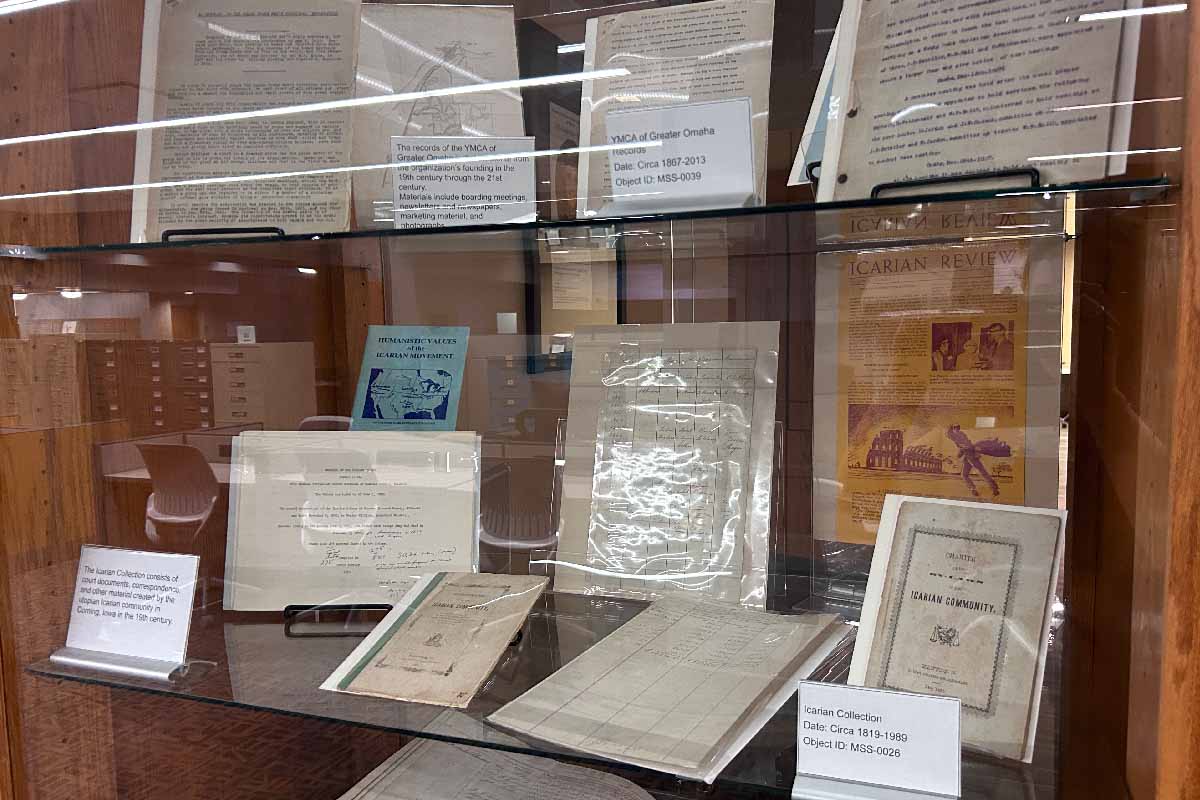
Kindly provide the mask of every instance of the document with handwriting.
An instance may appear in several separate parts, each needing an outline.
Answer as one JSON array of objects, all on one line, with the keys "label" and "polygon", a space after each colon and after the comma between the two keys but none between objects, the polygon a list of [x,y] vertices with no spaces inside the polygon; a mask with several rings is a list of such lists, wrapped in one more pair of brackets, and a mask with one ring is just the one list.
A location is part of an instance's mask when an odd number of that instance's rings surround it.
[{"label": "document with handwriting", "polygon": [[794,691],[794,682],[811,674],[839,640],[843,630],[837,615],[783,615],[750,610],[715,601],[672,596],[656,601],[629,622],[545,680],[489,717],[490,721],[521,734],[591,754],[710,783]]},{"label": "document with handwriting", "polygon": [[289,605],[395,603],[421,576],[439,570],[471,571],[477,567],[477,528],[479,485],[479,438],[472,432],[246,431],[234,440],[226,568],[225,609],[244,611],[280,610]]},{"label": "document with handwriting", "polygon": [[889,495],[885,502],[848,682],[899,691],[958,697],[962,703],[962,744],[1002,757],[1030,761],[1044,670],[1053,591],[1061,558],[1066,511]]},{"label": "document with handwriting", "polygon": [[422,578],[322,685],[322,689],[459,708],[466,707],[514,638],[549,580],[543,577],[464,573],[439,573]]},{"label": "document with handwriting", "polygon": [[430,740],[418,740],[410,743],[388,759],[342,796],[339,800],[651,800],[651,795],[627,780],[604,772],[529,755],[465,746]]}]

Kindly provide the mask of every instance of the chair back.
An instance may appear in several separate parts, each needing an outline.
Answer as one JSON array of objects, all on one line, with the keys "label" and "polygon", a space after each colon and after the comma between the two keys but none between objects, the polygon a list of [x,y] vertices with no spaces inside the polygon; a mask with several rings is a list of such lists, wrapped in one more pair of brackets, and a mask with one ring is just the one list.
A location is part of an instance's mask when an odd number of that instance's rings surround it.
[{"label": "chair back", "polygon": [[219,485],[211,467],[200,450],[192,446],[179,444],[156,444],[142,443],[137,445],[151,478],[155,510],[163,514],[180,517],[188,517],[202,514],[211,508],[219,494]]},{"label": "chair back", "polygon": [[327,415],[305,417],[300,423],[297,430],[304,431],[346,431],[350,429],[351,421],[350,417]]}]

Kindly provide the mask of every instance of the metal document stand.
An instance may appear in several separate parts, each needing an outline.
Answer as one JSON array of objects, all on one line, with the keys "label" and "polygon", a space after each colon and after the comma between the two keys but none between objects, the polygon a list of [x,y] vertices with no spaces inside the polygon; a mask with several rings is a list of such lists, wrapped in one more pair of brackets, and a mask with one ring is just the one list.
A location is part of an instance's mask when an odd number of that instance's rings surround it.
[{"label": "metal document stand", "polygon": [[92,670],[136,678],[169,681],[181,674],[186,664],[155,659],[115,654],[69,647],[63,647],[50,655],[49,660],[56,664],[76,668]]}]

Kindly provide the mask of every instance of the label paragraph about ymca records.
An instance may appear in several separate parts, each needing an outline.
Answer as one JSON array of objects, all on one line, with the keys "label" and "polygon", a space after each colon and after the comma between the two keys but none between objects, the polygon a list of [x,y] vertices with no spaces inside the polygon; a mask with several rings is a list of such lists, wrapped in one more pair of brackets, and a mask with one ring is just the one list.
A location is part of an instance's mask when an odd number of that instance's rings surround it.
[{"label": "label paragraph about ymca records", "polygon": [[955,797],[960,794],[960,701],[956,698],[921,695],[825,683],[801,682],[799,686],[797,786],[808,776],[898,788]]},{"label": "label paragraph about ymca records", "polygon": [[738,207],[749,203],[755,195],[754,155],[749,98],[735,99],[646,109],[610,111],[606,121],[609,144],[628,147],[610,152],[613,197],[610,210],[619,211],[649,208],[665,211],[678,211]]},{"label": "label paragraph about ymca records", "polygon": [[392,136],[391,163],[399,165],[393,168],[393,207],[390,212],[397,229],[440,227],[531,222],[536,219],[535,174],[532,157],[515,157],[534,152],[533,137],[426,137]]},{"label": "label paragraph about ymca records", "polygon": [[84,546],[81,553],[67,643],[68,647],[177,662],[183,662],[190,623],[198,563],[197,556]]}]

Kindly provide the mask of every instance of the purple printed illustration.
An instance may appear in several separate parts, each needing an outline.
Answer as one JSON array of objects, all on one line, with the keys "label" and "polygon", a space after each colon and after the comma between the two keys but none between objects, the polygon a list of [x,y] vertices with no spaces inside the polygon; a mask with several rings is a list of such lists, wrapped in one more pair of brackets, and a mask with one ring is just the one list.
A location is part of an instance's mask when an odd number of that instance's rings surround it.
[{"label": "purple printed illustration", "polygon": [[[850,475],[861,478],[885,478],[893,476],[909,484],[931,483],[926,493],[912,488],[913,493],[981,496],[977,482],[982,482],[991,498],[1000,498],[1005,489],[1013,485],[1013,446],[999,434],[997,421],[1011,418],[1012,409],[1008,407],[964,410],[958,407],[867,404],[851,404],[848,409],[847,444],[847,467]],[[954,484],[962,487],[957,491],[950,487]]]}]

